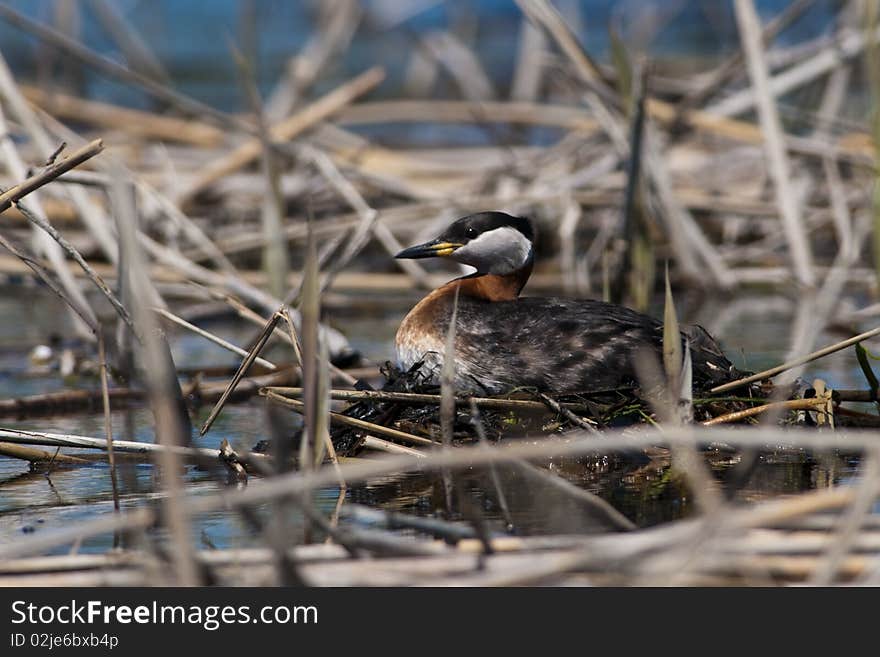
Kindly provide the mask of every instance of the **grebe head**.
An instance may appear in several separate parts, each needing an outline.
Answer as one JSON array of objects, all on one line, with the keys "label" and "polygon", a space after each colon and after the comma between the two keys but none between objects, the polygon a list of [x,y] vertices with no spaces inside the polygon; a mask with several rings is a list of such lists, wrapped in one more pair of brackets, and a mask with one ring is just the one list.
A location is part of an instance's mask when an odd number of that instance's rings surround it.
[{"label": "grebe head", "polygon": [[517,271],[530,264],[533,257],[533,230],[529,220],[499,212],[482,212],[458,219],[437,238],[426,243],[408,248],[397,254],[395,258],[422,258],[442,256],[476,268],[478,273],[485,274],[507,275]]}]

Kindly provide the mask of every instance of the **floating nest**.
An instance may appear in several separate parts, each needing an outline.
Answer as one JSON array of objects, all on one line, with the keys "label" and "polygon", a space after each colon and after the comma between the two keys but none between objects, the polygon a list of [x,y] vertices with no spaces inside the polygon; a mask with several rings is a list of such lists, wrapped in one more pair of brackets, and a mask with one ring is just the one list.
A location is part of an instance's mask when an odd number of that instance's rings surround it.
[{"label": "floating nest", "polygon": [[[604,429],[668,421],[670,405],[664,384],[647,390],[634,382],[612,389],[596,390],[552,397],[533,388],[516,388],[503,395],[488,397],[456,396],[454,410],[449,418],[444,417],[441,389],[423,372],[421,362],[406,372],[387,362],[380,369],[383,380],[379,390],[360,381],[354,390],[333,390],[332,398],[348,400],[350,404],[342,410],[331,413],[331,438],[338,455],[355,456],[366,448],[400,451],[428,448],[443,443],[445,418],[451,427],[452,445],[467,445],[483,440],[491,442],[528,437],[560,435],[576,429],[599,433]],[[880,417],[861,409],[841,406],[844,402],[879,403],[866,391],[833,390],[818,378],[811,384],[801,380],[782,389],[768,380],[744,385],[732,393],[716,394],[694,389],[692,402],[677,409],[678,416],[699,425],[772,423],[833,427],[880,427]],[[302,402],[295,398],[302,390],[277,388],[269,395],[302,413]],[[254,451],[265,451],[266,445],[258,445]],[[293,439],[297,444],[301,438],[300,430]]]},{"label": "floating nest", "polygon": [[[613,389],[599,390],[552,397],[531,388],[518,388],[500,396],[473,398],[473,404],[465,403],[458,397],[452,421],[452,442],[457,445],[473,443],[483,438],[491,442],[537,434],[547,435],[561,434],[574,429],[595,430],[654,422],[656,418],[650,402],[661,391],[645,392],[634,383]],[[419,362],[408,371],[402,371],[387,361],[380,370],[384,378],[381,394],[357,401],[341,411],[342,415],[437,442],[442,442],[442,408],[436,400],[420,403],[393,398],[395,393],[431,396],[440,399],[440,386],[428,382]],[[765,386],[756,385],[746,389],[737,397],[707,397],[694,400],[693,409],[694,421],[700,422],[747,409],[763,403],[770,394]],[[355,455],[363,448],[364,437],[371,432],[363,428],[338,424],[330,430],[334,446],[340,455]],[[372,390],[370,386],[362,385],[361,390]],[[388,440],[396,442],[391,435]]]}]

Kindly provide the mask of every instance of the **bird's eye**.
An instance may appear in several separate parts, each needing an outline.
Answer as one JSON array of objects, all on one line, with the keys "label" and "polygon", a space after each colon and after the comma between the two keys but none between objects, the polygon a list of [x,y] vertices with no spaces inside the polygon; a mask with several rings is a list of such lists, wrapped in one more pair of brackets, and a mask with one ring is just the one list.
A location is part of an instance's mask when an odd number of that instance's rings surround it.
[{"label": "bird's eye", "polygon": [[477,236],[477,230],[473,227],[468,227],[465,232],[466,236],[467,237],[472,239],[473,238]]}]

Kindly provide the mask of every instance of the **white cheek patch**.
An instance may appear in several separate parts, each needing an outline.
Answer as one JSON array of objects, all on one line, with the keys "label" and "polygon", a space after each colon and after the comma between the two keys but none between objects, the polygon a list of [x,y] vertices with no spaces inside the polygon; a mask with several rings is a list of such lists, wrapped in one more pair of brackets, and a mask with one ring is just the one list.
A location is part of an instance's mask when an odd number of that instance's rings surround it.
[{"label": "white cheek patch", "polygon": [[504,226],[484,233],[458,249],[451,256],[454,260],[477,268],[477,272],[502,275],[511,273],[520,269],[527,264],[532,255],[532,244],[520,231],[508,226]]}]

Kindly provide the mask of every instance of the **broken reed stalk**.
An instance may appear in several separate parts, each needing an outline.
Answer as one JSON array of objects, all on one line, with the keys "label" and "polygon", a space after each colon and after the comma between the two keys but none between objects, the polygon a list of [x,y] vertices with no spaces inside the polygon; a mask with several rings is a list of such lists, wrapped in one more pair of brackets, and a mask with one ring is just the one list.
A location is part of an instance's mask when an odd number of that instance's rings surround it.
[{"label": "broken reed stalk", "polygon": [[[120,255],[127,267],[127,284],[131,290],[138,291],[127,300],[131,303],[133,316],[142,337],[141,349],[138,355],[145,383],[150,397],[155,426],[156,441],[167,448],[188,445],[191,439],[191,421],[184,403],[170,350],[157,325],[156,318],[145,299],[160,298],[147,274],[138,238],[138,216],[133,185],[118,177],[113,179],[110,194],[116,218]],[[190,532],[191,520],[179,499],[185,489],[181,476],[180,456],[171,449],[159,451],[159,462],[162,472],[162,486],[168,496],[161,503],[163,524],[169,532],[171,544],[171,563],[176,583],[182,586],[194,586],[200,583],[201,575],[194,561],[192,539]]]},{"label": "broken reed stalk", "polygon": [[[285,305],[282,314],[290,329],[287,333],[279,327],[274,328],[272,334],[280,337],[287,342],[294,348],[299,365],[302,366],[302,350],[297,337],[291,309]],[[256,325],[263,327],[268,320],[252,310],[233,297],[223,294],[217,296],[235,310],[238,315]],[[329,363],[330,372],[334,380],[353,386],[358,380],[347,372]]]},{"label": "broken reed stalk", "polygon": [[[343,424],[374,433],[387,436],[418,447],[435,447],[439,445],[432,440],[394,429],[330,411],[330,421],[339,424]],[[260,394],[271,400],[286,406],[299,413],[303,413],[306,407],[304,402],[284,397],[266,389],[261,389]]]},{"label": "broken reed stalk", "polygon": [[[358,401],[367,400],[379,402],[393,402],[418,405],[423,404],[430,404],[439,405],[442,399],[441,395],[370,390],[346,390],[334,389],[329,391],[331,399],[345,401]],[[529,410],[541,412],[547,410],[547,403],[528,400],[474,397],[455,397],[455,405],[467,405],[474,403],[480,408],[504,410]],[[269,386],[265,389],[283,395],[290,395],[294,397],[302,397],[303,388],[299,387]],[[589,412],[589,407],[583,404],[564,402],[554,402],[561,408],[576,412]]]},{"label": "broken reed stalk", "polygon": [[813,287],[815,280],[815,274],[812,268],[812,257],[804,229],[802,213],[791,182],[790,164],[783,140],[783,131],[774,98],[769,88],[769,76],[764,55],[760,22],[752,0],[734,0],[736,17],[751,82],[754,87],[758,106],[758,114],[765,141],[765,148],[774,185],[783,225],[789,245],[790,255],[798,282],[807,287]]},{"label": "broken reed stalk", "polygon": [[[31,431],[0,427],[0,441],[12,444],[50,446],[77,449],[92,449],[108,451],[108,443],[106,439],[85,436],[38,431]],[[146,455],[157,455],[165,451],[170,451],[193,462],[200,463],[216,461],[221,457],[219,449],[185,447],[181,446],[169,447],[159,444],[113,439],[111,447],[116,453]],[[239,460],[248,464],[264,464],[272,458],[265,454],[251,452],[238,455]]]},{"label": "broken reed stalk", "polygon": [[[272,140],[279,142],[290,141],[303,132],[327,118],[344,106],[371,90],[383,80],[385,75],[383,69],[376,67],[368,70],[315,101],[290,117],[272,126],[269,130],[269,135]],[[178,205],[184,206],[200,192],[224,177],[256,160],[264,149],[258,137],[247,141],[229,153],[201,168],[198,176],[177,198]]]},{"label": "broken reed stalk", "polygon": [[[120,506],[116,465],[113,447],[113,440],[108,377],[105,344],[103,333],[99,331],[98,336],[98,352],[104,420],[104,424],[113,500],[115,512],[120,512]],[[118,533],[114,539],[114,546],[118,538]]]},{"label": "broken reed stalk", "polygon": [[64,302],[86,327],[90,329],[94,335],[98,329],[97,322],[93,312],[89,306],[81,304],[78,299],[74,299],[68,296],[62,284],[56,281],[52,274],[44,268],[37,258],[0,234],[0,246],[2,246],[19,259]]},{"label": "broken reed stalk", "polygon": [[538,397],[553,411],[565,417],[575,425],[594,434],[599,433],[595,426],[595,422],[589,419],[580,417],[574,413],[571,409],[564,406],[549,396],[543,393],[538,393]]},{"label": "broken reed stalk", "polygon": [[767,412],[793,410],[806,410],[822,412],[827,402],[824,399],[812,398],[810,399],[797,399],[771,403],[753,407],[724,414],[705,421],[701,422],[701,426],[713,426],[726,423],[732,423]]},{"label": "broken reed stalk", "polygon": [[[73,321],[74,329],[80,336],[89,341],[94,341],[97,323],[94,313],[84,294],[73,277],[71,268],[64,257],[61,247],[44,231],[32,228],[34,248],[39,255],[44,255],[54,270],[60,285],[51,285],[53,291],[63,290],[60,296],[66,302]],[[28,170],[23,159],[10,135],[8,121],[0,104],[0,134],[5,135],[0,141],[0,155],[5,161],[6,167],[13,177],[23,180],[28,178]],[[16,90],[7,87],[14,84],[5,66],[5,62],[0,53],[0,85],[3,97],[8,100],[15,96]],[[21,199],[20,203],[25,204],[33,213],[45,218],[38,194],[33,193]]]},{"label": "broken reed stalk", "polygon": [[[682,114],[695,108],[703,106],[728,84],[736,79],[743,71],[744,55],[741,50],[730,55],[721,65],[717,66],[706,83],[686,95],[678,105],[678,111]],[[794,0],[776,16],[765,24],[761,33],[761,42],[764,47],[769,47],[778,34],[801,16],[814,4],[816,0]]]},{"label": "broken reed stalk", "polygon": [[50,463],[64,465],[88,465],[92,461],[85,459],[70,455],[57,453],[52,453],[15,444],[3,441],[0,441],[0,456],[25,460],[31,463]]},{"label": "broken reed stalk", "polygon": [[202,147],[215,147],[224,140],[224,133],[219,128],[195,119],[187,119],[157,114],[92,100],[88,100],[54,90],[50,93],[38,87],[21,84],[21,91],[27,100],[47,112],[60,119],[72,119],[92,125],[123,131],[136,137],[163,141],[180,142]]},{"label": "broken reed stalk", "polygon": [[368,435],[364,435],[362,444],[366,448],[393,454],[406,454],[416,456],[424,456],[424,452],[414,448],[408,447],[379,438],[375,436]]},{"label": "broken reed stalk", "polygon": [[230,395],[234,390],[238,383],[246,373],[268,340],[282,316],[280,312],[275,312],[266,324],[254,347],[251,351],[243,360],[235,374],[232,378],[218,401],[213,408],[205,422],[200,430],[200,435],[204,437],[221,411]]},{"label": "broken reed stalk", "polygon": [[708,391],[713,394],[727,391],[772,377],[793,368],[813,361],[836,352],[880,334],[880,326],[843,341],[825,347],[800,358],[737,380],[717,386]]},{"label": "broken reed stalk", "polygon": [[304,390],[303,400],[304,406],[304,432],[300,442],[299,465],[301,469],[310,470],[317,466],[318,436],[318,424],[323,420],[320,410],[321,402],[318,382],[319,357],[319,339],[318,326],[320,311],[319,268],[317,257],[317,245],[311,228],[313,221],[309,215],[305,259],[303,270],[303,281],[300,308],[300,336],[302,383]]},{"label": "broken reed stalk", "polygon": [[69,171],[87,161],[104,150],[102,139],[97,139],[76,150],[64,159],[58,160],[46,167],[39,173],[34,175],[0,194],[0,213],[6,211],[24,197]]},{"label": "broken reed stalk", "polygon": [[[166,319],[198,335],[223,348],[244,358],[248,357],[249,353],[245,350],[223,339],[218,336],[192,324],[163,308],[155,307],[152,310]],[[278,369],[274,363],[257,356],[253,361],[266,368],[273,371]]]},{"label": "broken reed stalk", "polygon": [[36,227],[44,231],[78,264],[85,274],[95,285],[102,294],[109,302],[119,316],[128,326],[137,339],[142,340],[140,332],[134,324],[128,311],[119,299],[115,295],[101,277],[83,257],[76,248],[47,221],[43,218],[29,210],[23,205],[16,202],[17,209]]}]

